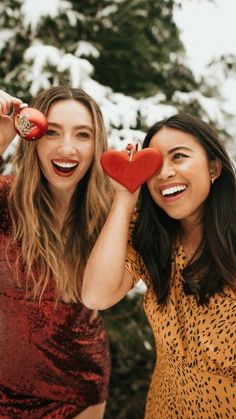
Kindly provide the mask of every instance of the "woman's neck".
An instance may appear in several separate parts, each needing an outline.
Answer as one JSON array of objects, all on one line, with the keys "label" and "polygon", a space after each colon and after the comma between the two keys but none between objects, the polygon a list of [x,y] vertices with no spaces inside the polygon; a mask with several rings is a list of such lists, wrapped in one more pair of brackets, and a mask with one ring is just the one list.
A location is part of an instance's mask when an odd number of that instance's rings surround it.
[{"label": "woman's neck", "polygon": [[196,223],[198,224],[185,226],[185,228],[182,228],[181,235],[181,241],[184,248],[185,255],[188,261],[192,260],[198,252],[202,239],[202,227],[201,223]]}]

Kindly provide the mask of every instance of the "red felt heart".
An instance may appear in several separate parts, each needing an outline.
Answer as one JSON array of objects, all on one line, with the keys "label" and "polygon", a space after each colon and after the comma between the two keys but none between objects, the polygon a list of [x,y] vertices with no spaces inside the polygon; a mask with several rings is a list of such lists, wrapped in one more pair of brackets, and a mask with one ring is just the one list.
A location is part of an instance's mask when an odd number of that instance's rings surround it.
[{"label": "red felt heart", "polygon": [[47,120],[45,116],[42,112],[37,109],[29,107],[24,107],[26,108],[21,109],[19,113],[15,117],[15,128],[18,134],[22,137],[27,140],[36,140],[40,138],[47,132],[48,128],[48,124]]},{"label": "red felt heart", "polygon": [[101,157],[101,164],[104,172],[119,183],[126,187],[130,192],[133,192],[159,170],[162,164],[162,155],[157,149],[147,148],[134,153],[131,161],[129,154],[126,152],[114,150],[109,150],[103,153]]}]

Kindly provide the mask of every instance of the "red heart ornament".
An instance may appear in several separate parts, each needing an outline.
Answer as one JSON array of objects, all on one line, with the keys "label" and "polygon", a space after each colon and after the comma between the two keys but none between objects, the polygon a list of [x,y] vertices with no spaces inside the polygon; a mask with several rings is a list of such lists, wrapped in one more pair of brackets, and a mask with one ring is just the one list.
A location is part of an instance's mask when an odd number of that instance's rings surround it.
[{"label": "red heart ornament", "polygon": [[48,128],[48,124],[47,120],[45,116],[42,112],[37,109],[29,107],[24,107],[26,108],[21,109],[19,113],[15,117],[14,124],[15,122],[15,128],[18,134],[22,137],[27,140],[36,140],[40,138],[47,132]]},{"label": "red heart ornament", "polygon": [[159,170],[162,164],[162,157],[161,153],[157,150],[152,148],[146,148],[133,154],[131,161],[128,152],[113,150],[109,150],[103,153],[101,157],[101,164],[104,172],[113,179],[127,188],[131,192],[133,192]]}]

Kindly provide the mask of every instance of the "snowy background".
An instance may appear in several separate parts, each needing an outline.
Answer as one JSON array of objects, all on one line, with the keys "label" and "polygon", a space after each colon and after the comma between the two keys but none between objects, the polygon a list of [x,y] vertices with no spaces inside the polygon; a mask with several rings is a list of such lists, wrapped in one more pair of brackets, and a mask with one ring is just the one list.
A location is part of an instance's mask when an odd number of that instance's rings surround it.
[{"label": "snowy background", "polygon": [[236,53],[236,0],[216,0],[212,2],[207,2],[203,0],[192,0],[183,4],[182,9],[176,9],[175,16],[175,20],[178,26],[181,30],[181,37],[186,49],[189,64],[197,78],[206,77],[210,83],[212,79],[218,83],[221,87],[221,91],[225,109],[232,114],[235,118],[230,128],[231,133],[236,134],[236,74],[225,75],[224,70],[222,65],[220,65],[212,71],[210,64],[215,59],[219,58],[223,55],[227,55],[235,61]]},{"label": "snowy background", "polygon": [[[220,87],[218,95],[204,95],[200,90],[196,89],[189,92],[176,91],[172,97],[173,103],[167,102],[165,92],[159,92],[148,97],[134,97],[115,90],[110,87],[100,83],[94,79],[94,67],[91,63],[91,58],[99,57],[100,52],[93,43],[78,39],[72,54],[65,48],[60,48],[52,43],[48,44],[41,40],[37,32],[42,21],[48,18],[56,20],[64,13],[72,30],[78,20],[82,22],[87,18],[72,7],[72,2],[64,0],[18,0],[19,11],[12,10],[12,16],[16,17],[17,12],[23,29],[28,32],[30,41],[24,50],[23,57],[24,63],[20,70],[20,76],[29,87],[29,93],[33,96],[43,89],[50,87],[52,82],[49,68],[55,68],[58,74],[65,72],[69,73],[70,83],[75,87],[80,87],[93,96],[102,109],[109,137],[109,147],[123,149],[127,143],[134,141],[142,141],[144,137],[144,131],[140,126],[140,119],[143,126],[148,127],[158,120],[178,112],[178,104],[189,104],[195,101],[201,106],[202,112],[201,116],[207,121],[213,121],[219,129],[226,132],[229,137],[227,143],[230,152],[235,157],[236,113],[236,71],[229,71],[230,61],[234,62],[236,53],[236,0],[186,0],[182,2],[177,1],[174,13],[174,19],[180,31],[180,37],[186,49],[185,64],[190,67],[199,83],[202,81],[210,87]],[[16,34],[15,28],[4,27],[0,28],[0,52],[9,44],[14,41]],[[107,19],[119,6],[120,0],[115,0],[98,12],[98,19]],[[9,83],[18,76],[17,69],[13,69],[5,78]],[[221,57],[227,55],[226,61],[222,62]],[[57,84],[57,75],[52,83]],[[13,151],[8,148],[7,155]]]},{"label": "snowy background", "polygon": [[[108,133],[109,147],[124,148],[127,143],[143,139],[147,128],[158,120],[180,111],[192,113],[201,117],[215,126],[224,140],[229,151],[236,158],[235,136],[236,128],[236,0],[174,0],[175,6],[173,11],[171,0],[1,0],[0,5],[0,87],[27,102],[41,90],[60,83],[61,76],[73,86],[83,88],[95,98],[102,109]],[[150,328],[141,309],[141,300],[129,297],[104,314],[111,343],[113,368],[106,419],[141,419],[150,377],[153,369],[155,346]],[[146,290],[141,282],[137,296]],[[14,147],[9,147],[4,157],[11,155]],[[130,297],[137,295],[137,289],[130,292]],[[11,171],[9,163],[4,169]]]}]

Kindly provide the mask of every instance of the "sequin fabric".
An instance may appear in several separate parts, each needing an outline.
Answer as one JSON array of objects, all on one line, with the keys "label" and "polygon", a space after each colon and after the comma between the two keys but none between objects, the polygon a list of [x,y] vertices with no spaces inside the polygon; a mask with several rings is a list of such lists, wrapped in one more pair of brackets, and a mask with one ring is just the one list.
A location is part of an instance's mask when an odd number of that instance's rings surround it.
[{"label": "sequin fabric", "polygon": [[12,268],[16,255],[11,252],[8,262],[6,256],[6,248],[11,232],[11,223],[7,203],[7,199],[11,185],[12,178],[8,176],[0,176],[0,313],[0,419],[15,418],[34,419],[73,418],[89,406],[102,402],[107,399],[110,370],[110,363],[108,343],[102,319],[99,314],[94,321],[90,321],[92,312],[80,303],[67,304],[60,302],[55,305],[54,291],[53,284],[45,290],[41,304],[26,297],[24,270],[20,271],[18,284]]},{"label": "sequin fabric", "polygon": [[147,291],[144,296],[144,308],[155,338],[157,359],[148,394],[145,413],[145,419],[211,419],[215,418],[236,419],[236,296],[232,289],[225,289],[224,293],[211,297],[208,305],[200,306],[193,295],[186,295],[183,291],[183,284],[182,269],[187,264],[182,244],[178,242],[173,255],[171,286],[169,297],[166,305],[160,310],[149,274],[141,258],[133,249],[130,242],[128,249],[126,267],[136,283],[140,278],[147,284]]}]

